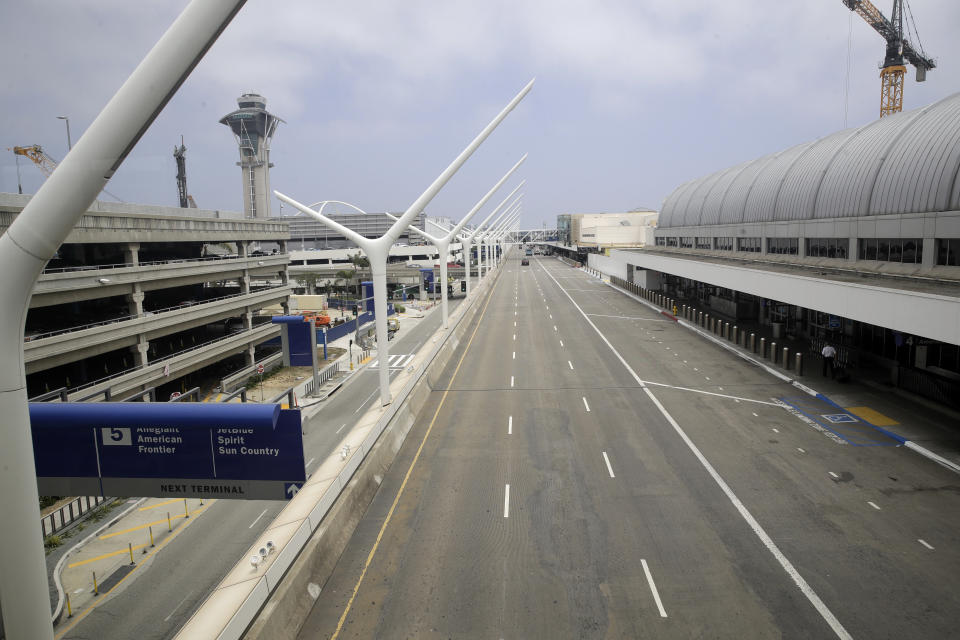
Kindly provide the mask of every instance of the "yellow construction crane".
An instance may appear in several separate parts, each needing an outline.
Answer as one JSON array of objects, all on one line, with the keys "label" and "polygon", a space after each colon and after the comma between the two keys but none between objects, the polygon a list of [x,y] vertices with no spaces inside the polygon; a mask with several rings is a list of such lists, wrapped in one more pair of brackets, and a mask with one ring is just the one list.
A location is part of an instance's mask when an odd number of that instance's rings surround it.
[{"label": "yellow construction crane", "polygon": [[[7,149],[12,151],[17,156],[23,156],[31,160],[41,171],[46,177],[50,176],[56,168],[58,163],[44,151],[40,145],[33,145],[29,146],[17,146]],[[19,171],[19,163],[17,163],[18,183],[19,193],[23,194]],[[119,202],[124,202],[119,198],[105,189],[102,191]]]},{"label": "yellow construction crane", "polygon": [[[936,67],[935,61],[924,54],[914,25],[912,31],[917,37],[916,49],[904,36],[903,4],[905,0],[894,0],[893,9],[889,20],[868,0],[842,0],[843,4],[859,15],[887,41],[886,53],[881,73],[881,117],[902,111],[903,90],[906,60],[916,67],[916,82],[924,82],[927,71]],[[908,26],[913,24],[912,13],[907,2]]]}]

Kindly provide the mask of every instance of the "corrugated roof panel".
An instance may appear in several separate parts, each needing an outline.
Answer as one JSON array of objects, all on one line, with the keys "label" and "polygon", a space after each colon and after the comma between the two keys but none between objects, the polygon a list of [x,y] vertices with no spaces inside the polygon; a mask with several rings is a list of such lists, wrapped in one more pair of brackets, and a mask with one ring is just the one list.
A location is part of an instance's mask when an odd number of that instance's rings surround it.
[{"label": "corrugated roof panel", "polygon": [[923,109],[922,117],[914,118],[904,129],[887,154],[887,158],[879,174],[870,211],[874,214],[941,211],[948,210],[953,179],[957,174],[959,158],[957,154],[960,147],[960,94],[955,94]]},{"label": "corrugated roof panel", "polygon": [[773,219],[779,221],[808,220],[813,218],[816,201],[816,196],[826,169],[841,147],[856,130],[844,130],[821,139],[811,144],[797,159],[789,169],[776,202]]},{"label": "corrugated roof panel", "polygon": [[790,148],[781,153],[771,162],[767,165],[758,177],[748,197],[744,211],[743,222],[761,222],[772,221],[776,207],[776,201],[787,173],[800,156],[814,143],[808,142]]},{"label": "corrugated roof panel", "polygon": [[658,219],[658,228],[666,228],[682,226],[686,212],[685,208],[685,204],[688,198],[690,189],[695,188],[696,180],[691,180],[681,185],[670,194],[665,201],[660,215]]},{"label": "corrugated roof panel", "polygon": [[696,188],[692,193],[687,208],[688,211],[686,221],[686,226],[694,226],[707,223],[702,222],[704,203],[714,187],[730,169],[727,169],[710,174],[699,180]]},{"label": "corrugated roof panel", "polygon": [[911,113],[885,117],[858,129],[847,141],[827,168],[820,186],[814,216],[819,219],[869,215],[871,196],[879,169],[884,160],[886,149],[902,125],[901,121],[916,115]]},{"label": "corrugated roof panel", "polygon": [[737,165],[717,174],[717,178],[714,182],[713,186],[707,195],[704,201],[701,212],[701,224],[706,225],[720,224],[721,205],[733,181],[752,161]]},{"label": "corrugated roof panel", "polygon": [[719,224],[738,224],[742,222],[746,201],[756,181],[768,165],[776,159],[781,152],[761,157],[745,165],[733,179],[722,201],[718,218]]}]

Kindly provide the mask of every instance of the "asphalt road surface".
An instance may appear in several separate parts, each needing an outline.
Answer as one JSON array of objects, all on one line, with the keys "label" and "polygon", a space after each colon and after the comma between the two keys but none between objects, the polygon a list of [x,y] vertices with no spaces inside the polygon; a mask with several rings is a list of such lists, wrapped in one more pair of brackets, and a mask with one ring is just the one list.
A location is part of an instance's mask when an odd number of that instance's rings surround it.
[{"label": "asphalt road surface", "polygon": [[[110,599],[97,607],[64,635],[64,639],[115,640],[152,640],[172,637],[266,528],[286,503],[278,501],[218,500],[201,516],[120,586]],[[311,473],[334,450],[345,434],[365,411],[379,401],[377,371],[367,368],[348,384],[324,402],[320,412],[304,424],[304,447],[307,474]],[[390,353],[402,356],[416,352],[440,326],[442,318],[438,309],[409,330],[402,327],[397,338],[390,342]],[[451,313],[463,299],[450,300]]]},{"label": "asphalt road surface", "polygon": [[590,276],[553,259],[534,259],[527,268],[512,254],[476,323],[466,334],[301,631],[300,638],[946,638],[960,635],[959,481],[954,474],[901,447],[841,445],[774,402],[799,391]]}]

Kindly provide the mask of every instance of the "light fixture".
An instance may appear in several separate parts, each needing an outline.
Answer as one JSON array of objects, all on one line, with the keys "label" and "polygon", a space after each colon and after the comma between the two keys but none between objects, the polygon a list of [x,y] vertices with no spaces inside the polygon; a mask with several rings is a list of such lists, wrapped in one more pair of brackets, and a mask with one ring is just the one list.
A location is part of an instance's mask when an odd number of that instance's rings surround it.
[{"label": "light fixture", "polygon": [[260,563],[261,563],[262,559],[260,555],[252,555],[249,559],[250,564],[256,569]]},{"label": "light fixture", "polygon": [[110,279],[103,277],[97,279],[97,282],[101,284],[108,284],[110,281]]}]

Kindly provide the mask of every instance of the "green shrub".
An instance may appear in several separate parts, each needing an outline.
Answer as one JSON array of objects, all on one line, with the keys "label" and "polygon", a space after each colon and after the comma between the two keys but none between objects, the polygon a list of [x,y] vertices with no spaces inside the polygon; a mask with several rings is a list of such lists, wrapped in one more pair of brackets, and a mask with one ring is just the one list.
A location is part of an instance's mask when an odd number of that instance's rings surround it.
[{"label": "green shrub", "polygon": [[406,309],[404,308],[406,307],[400,304],[394,304],[394,307],[397,313],[404,313]]},{"label": "green shrub", "polygon": [[63,544],[63,539],[58,535],[51,535],[45,539],[44,544],[45,548],[49,550],[56,548]]}]

